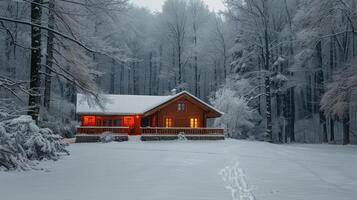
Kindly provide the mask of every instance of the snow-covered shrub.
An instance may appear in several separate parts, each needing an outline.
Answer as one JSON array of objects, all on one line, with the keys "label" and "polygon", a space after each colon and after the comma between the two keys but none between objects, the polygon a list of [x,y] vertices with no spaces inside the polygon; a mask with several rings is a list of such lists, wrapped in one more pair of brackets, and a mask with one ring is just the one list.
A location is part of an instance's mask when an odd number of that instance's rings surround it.
[{"label": "snow-covered shrub", "polygon": [[215,96],[211,99],[211,103],[217,108],[225,113],[222,117],[215,120],[215,126],[225,128],[226,134],[229,137],[240,139],[245,139],[250,138],[255,139],[255,136],[259,134],[252,131],[256,125],[257,122],[261,120],[261,118],[257,111],[249,106],[246,98],[236,95],[236,92],[228,88],[224,87],[216,92]]},{"label": "snow-covered shrub", "polygon": [[108,132],[104,132],[100,137],[100,141],[103,143],[109,143],[114,141],[115,139],[114,135],[112,134],[114,133]]},{"label": "snow-covered shrub", "polygon": [[178,136],[178,140],[181,141],[187,141],[188,140],[185,135],[184,133],[179,133]]},{"label": "snow-covered shrub", "polygon": [[0,170],[5,169],[9,170],[10,169],[17,169],[15,168],[25,169],[29,168],[29,167],[31,163],[27,158],[26,154],[22,146],[14,143],[16,141],[14,137],[13,139],[10,134],[7,133],[4,127],[0,122]]},{"label": "snow-covered shrub", "polygon": [[42,129],[37,126],[30,116],[20,116],[20,117],[4,121],[0,123],[0,167],[10,170],[19,169],[27,169],[34,165],[33,161],[46,159],[51,160],[57,160],[61,155],[68,154],[68,152],[65,148],[66,145],[62,143],[62,137],[56,135],[49,129]]}]

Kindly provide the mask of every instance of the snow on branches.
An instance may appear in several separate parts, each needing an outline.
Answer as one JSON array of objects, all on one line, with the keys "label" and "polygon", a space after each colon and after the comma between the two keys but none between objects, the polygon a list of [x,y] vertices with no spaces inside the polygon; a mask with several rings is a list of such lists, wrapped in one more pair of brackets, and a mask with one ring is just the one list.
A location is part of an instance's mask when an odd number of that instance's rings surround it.
[{"label": "snow on branches", "polygon": [[225,87],[217,91],[211,101],[214,106],[225,113],[221,118],[215,120],[215,126],[225,128],[227,136],[229,137],[242,139],[243,138],[255,137],[256,136],[254,132],[252,132],[253,128],[256,126],[256,122],[260,120],[261,118],[255,109],[252,108],[248,105],[249,101],[244,97],[237,95],[237,93],[229,88]]},{"label": "snow on branches", "polygon": [[55,160],[59,159],[61,155],[68,154],[68,152],[65,148],[65,144],[61,142],[62,138],[60,136],[53,134],[50,129],[42,129],[37,126],[30,116],[22,116],[9,120],[2,121],[0,124],[0,169],[11,170],[25,170],[33,168],[35,165],[34,161],[45,160]]},{"label": "snow on branches", "polygon": [[321,108],[327,116],[331,116],[341,120],[347,115],[349,115],[348,111],[349,111],[350,96],[352,91],[357,85],[357,73],[356,66],[351,66],[347,68],[334,75],[333,80],[327,87],[327,91],[322,98],[321,103]]}]

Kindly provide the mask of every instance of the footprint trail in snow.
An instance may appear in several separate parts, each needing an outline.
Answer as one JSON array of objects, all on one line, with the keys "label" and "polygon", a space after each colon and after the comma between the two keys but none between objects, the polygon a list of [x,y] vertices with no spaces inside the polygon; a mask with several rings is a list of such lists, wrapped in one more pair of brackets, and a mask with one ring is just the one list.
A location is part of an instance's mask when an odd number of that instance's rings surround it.
[{"label": "footprint trail in snow", "polygon": [[231,191],[232,199],[233,200],[256,200],[254,194],[253,194],[251,189],[248,184],[246,178],[245,173],[241,167],[240,166],[238,162],[232,166],[228,166],[219,171],[219,175],[222,177],[223,181],[227,184],[226,188]]}]

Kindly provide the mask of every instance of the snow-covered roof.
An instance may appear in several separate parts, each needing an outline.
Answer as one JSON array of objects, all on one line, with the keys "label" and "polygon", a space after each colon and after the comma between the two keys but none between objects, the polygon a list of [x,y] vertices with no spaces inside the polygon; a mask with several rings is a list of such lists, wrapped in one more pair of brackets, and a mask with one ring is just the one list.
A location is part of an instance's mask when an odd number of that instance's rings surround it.
[{"label": "snow-covered roof", "polygon": [[184,94],[185,94],[191,97],[207,107],[223,115],[223,113],[193,95],[186,91],[184,91],[175,95],[163,96],[158,96],[136,95],[100,95],[104,98],[103,108],[96,104],[92,104],[88,102],[86,96],[82,94],[77,94],[77,102],[76,113],[79,114],[105,115],[130,115],[143,114],[159,106]]},{"label": "snow-covered roof", "polygon": [[171,96],[155,96],[133,95],[101,95],[104,99],[103,108],[96,104],[92,105],[88,102],[86,97],[81,94],[77,94],[77,108],[76,110],[77,114],[91,114],[114,115],[119,115],[142,114],[146,111],[163,103],[169,100]]}]

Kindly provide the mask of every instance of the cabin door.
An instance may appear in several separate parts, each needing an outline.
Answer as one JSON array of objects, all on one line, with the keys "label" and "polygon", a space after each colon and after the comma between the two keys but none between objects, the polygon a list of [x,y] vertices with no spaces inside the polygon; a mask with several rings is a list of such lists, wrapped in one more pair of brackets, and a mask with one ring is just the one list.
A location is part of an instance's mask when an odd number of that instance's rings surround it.
[{"label": "cabin door", "polygon": [[124,117],[123,122],[123,126],[124,126],[129,128],[129,134],[135,134],[135,121],[134,117],[130,117],[132,116],[128,117]]},{"label": "cabin door", "polygon": [[141,128],[140,130],[141,124],[141,117],[139,116],[127,116],[129,117],[124,117],[123,122],[123,124],[124,126],[129,128],[129,135],[137,135],[141,134]]}]

